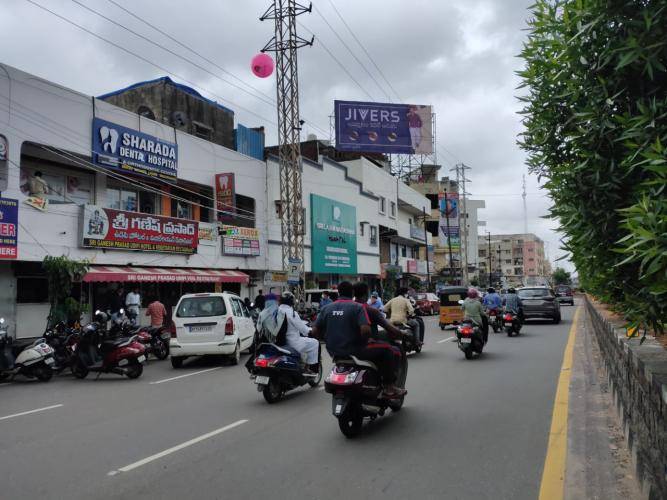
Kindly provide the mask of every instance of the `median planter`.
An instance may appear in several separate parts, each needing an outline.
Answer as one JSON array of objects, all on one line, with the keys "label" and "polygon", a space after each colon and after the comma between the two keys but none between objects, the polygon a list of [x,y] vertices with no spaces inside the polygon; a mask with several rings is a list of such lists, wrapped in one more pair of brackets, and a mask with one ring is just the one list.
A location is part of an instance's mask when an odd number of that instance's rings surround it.
[{"label": "median planter", "polygon": [[653,338],[648,338],[642,345],[639,338],[628,339],[623,323],[611,319],[601,306],[586,295],[585,300],[587,314],[591,321],[603,358],[615,404],[621,418],[626,439],[632,454],[638,477],[649,500],[667,499],[667,350]]}]

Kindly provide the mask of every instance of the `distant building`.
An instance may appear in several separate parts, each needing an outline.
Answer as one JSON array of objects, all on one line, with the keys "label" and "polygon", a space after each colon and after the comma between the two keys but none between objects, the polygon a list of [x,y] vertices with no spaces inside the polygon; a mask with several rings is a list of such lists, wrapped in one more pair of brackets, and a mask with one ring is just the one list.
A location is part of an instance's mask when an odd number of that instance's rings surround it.
[{"label": "distant building", "polygon": [[495,284],[501,282],[517,286],[531,284],[544,284],[544,280],[550,280],[551,266],[545,257],[544,242],[533,233],[528,234],[503,234],[482,236],[478,236],[478,256],[482,282],[488,283],[490,274],[490,283]]}]

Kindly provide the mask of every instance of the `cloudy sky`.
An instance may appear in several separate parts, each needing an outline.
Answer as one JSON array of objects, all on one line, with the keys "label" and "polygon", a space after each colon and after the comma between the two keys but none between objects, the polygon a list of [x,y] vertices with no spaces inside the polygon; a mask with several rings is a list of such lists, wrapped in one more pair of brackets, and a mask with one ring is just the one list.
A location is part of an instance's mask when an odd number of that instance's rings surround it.
[{"label": "cloudy sky", "polygon": [[[315,46],[300,50],[299,61],[302,118],[306,121],[305,131],[327,139],[334,99],[394,101],[433,105],[437,116],[438,161],[443,165],[442,176],[458,161],[471,166],[469,190],[475,198],[485,199],[487,208],[479,214],[492,232],[523,232],[521,180],[526,171],[523,153],[515,143],[521,130],[516,73],[523,63],[517,57],[525,36],[528,0],[315,0],[313,12],[299,17],[299,33],[307,38],[315,34]],[[258,22],[270,0],[79,0],[1,0],[0,5],[0,61],[93,96],[166,74],[235,110],[237,121],[249,126],[265,125],[270,142],[275,139],[275,79],[257,79],[250,73],[249,62],[273,34],[272,21]],[[528,229],[544,239],[552,262],[562,254],[555,222],[543,219],[550,202],[540,189],[536,177],[527,176]],[[141,56],[143,60],[107,43],[34,5],[39,4],[89,31]],[[177,57],[82,7],[83,5],[183,56]],[[191,47],[207,61],[188,51],[173,40]],[[350,32],[344,21],[371,56],[372,62]],[[144,19],[173,39],[142,23]]]}]

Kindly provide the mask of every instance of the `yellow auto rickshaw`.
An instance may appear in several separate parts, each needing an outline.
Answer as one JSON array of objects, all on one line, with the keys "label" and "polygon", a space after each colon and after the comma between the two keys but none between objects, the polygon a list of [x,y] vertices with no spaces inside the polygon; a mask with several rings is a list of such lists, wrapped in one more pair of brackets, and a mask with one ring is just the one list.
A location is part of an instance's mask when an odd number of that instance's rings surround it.
[{"label": "yellow auto rickshaw", "polygon": [[449,286],[442,289],[439,293],[440,300],[439,325],[442,331],[448,325],[455,325],[459,323],[463,320],[463,312],[459,303],[460,300],[465,300],[467,293],[467,287],[455,286]]}]

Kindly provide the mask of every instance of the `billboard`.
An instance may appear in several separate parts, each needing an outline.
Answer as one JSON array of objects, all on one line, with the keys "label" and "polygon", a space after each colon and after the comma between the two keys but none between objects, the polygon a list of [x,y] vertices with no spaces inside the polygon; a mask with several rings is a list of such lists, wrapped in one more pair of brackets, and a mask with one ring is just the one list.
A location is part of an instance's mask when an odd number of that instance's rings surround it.
[{"label": "billboard", "polygon": [[0,259],[16,259],[18,255],[17,251],[18,231],[18,201],[14,199],[4,198],[0,198]]},{"label": "billboard", "polygon": [[94,163],[106,168],[153,178],[157,178],[174,182],[177,178],[178,162],[177,164],[178,148],[177,144],[110,122],[94,117],[92,135],[93,139],[92,150],[92,157]]},{"label": "billboard", "polygon": [[439,228],[439,235],[440,245],[447,248],[451,247],[452,250],[460,250],[459,210],[459,198],[458,193],[439,193],[439,209],[440,213]]},{"label": "billboard", "polygon": [[254,228],[239,227],[233,226],[228,226],[222,225],[221,232],[223,241],[222,250],[223,255],[242,256],[260,256],[259,230]]},{"label": "billboard", "polygon": [[217,214],[217,219],[221,221],[229,220],[232,214],[236,213],[235,202],[235,178],[234,173],[222,173],[215,175],[215,194]]},{"label": "billboard", "polygon": [[310,195],[311,210],[311,269],[313,273],[357,274],[356,215],[356,208],[352,206],[327,198],[313,194]]},{"label": "billboard", "polygon": [[116,210],[93,205],[84,205],[81,228],[82,242],[83,247],[106,249],[131,250],[187,254],[193,254],[197,252],[199,234],[197,221],[173,218],[141,213]]},{"label": "billboard", "polygon": [[336,145],[338,151],[373,152],[388,154],[428,154],[433,153],[432,106],[420,105],[343,101],[336,100],[334,104]]}]

